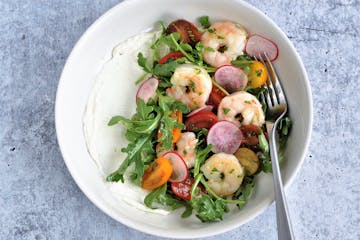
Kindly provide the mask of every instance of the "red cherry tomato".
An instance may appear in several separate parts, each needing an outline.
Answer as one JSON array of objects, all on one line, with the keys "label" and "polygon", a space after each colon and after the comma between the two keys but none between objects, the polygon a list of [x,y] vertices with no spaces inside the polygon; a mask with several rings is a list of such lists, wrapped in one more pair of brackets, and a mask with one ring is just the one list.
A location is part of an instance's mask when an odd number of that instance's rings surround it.
[{"label": "red cherry tomato", "polygon": [[163,64],[168,63],[166,62],[170,59],[174,60],[180,58],[184,56],[180,51],[174,51],[176,52],[171,52],[164,56],[159,60],[159,64]]},{"label": "red cherry tomato", "polygon": [[213,112],[209,111],[203,111],[199,112],[186,119],[185,124],[187,131],[194,131],[195,129],[199,129],[204,128],[208,129],[219,120],[218,119],[217,117]]},{"label": "red cherry tomato", "polygon": [[[194,179],[190,177],[188,177],[185,181],[181,182],[172,182],[171,185],[171,189],[174,194],[179,197],[185,200],[189,201],[191,198],[191,189],[194,182]],[[199,186],[202,193],[204,193],[206,192],[204,188],[201,184],[197,185]]]},{"label": "red cherry tomato", "polygon": [[167,34],[169,34],[174,32],[178,32],[180,35],[180,39],[185,42],[189,44],[193,47],[201,40],[201,33],[194,24],[183,19],[178,19],[169,24],[169,25],[167,29]]},{"label": "red cherry tomato", "polygon": [[[244,138],[242,142],[242,144],[250,146],[254,146],[258,144],[259,140],[258,139],[258,135],[260,134],[259,129],[259,127],[255,125],[244,125],[240,128],[243,134]],[[268,139],[268,137],[267,132],[263,130],[263,132],[266,138]]]},{"label": "red cherry tomato", "polygon": [[218,88],[214,85],[213,84],[212,90],[211,92],[207,103],[210,105],[213,105],[216,110],[221,101],[226,95]]},{"label": "red cherry tomato", "polygon": [[191,188],[194,182],[194,179],[192,178],[187,178],[185,181],[181,182],[172,182],[171,185],[171,189],[174,194],[179,197],[185,200],[190,200],[191,198]]}]

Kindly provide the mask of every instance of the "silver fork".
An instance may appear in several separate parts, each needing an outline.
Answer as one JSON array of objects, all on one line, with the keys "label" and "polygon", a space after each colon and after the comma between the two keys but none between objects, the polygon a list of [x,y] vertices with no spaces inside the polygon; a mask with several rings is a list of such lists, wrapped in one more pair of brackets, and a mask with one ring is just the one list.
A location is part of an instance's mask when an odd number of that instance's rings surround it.
[{"label": "silver fork", "polygon": [[287,103],[285,95],[276,72],[266,52],[264,52],[264,56],[259,55],[259,59],[266,67],[270,81],[267,81],[266,86],[267,92],[262,95],[262,100],[266,103],[267,109],[266,129],[269,136],[270,153],[272,165],[274,183],[274,187],[276,206],[278,237],[279,240],[291,240],[295,239],[294,236],[286,202],[280,170],[278,159],[276,136],[276,130],[278,124],[287,111]]}]

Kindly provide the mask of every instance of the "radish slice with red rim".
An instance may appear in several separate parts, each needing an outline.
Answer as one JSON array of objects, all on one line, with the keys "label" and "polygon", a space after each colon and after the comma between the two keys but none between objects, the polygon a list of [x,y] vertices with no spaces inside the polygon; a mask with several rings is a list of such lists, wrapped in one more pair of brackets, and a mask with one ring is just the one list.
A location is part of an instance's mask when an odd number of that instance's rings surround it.
[{"label": "radish slice with red rim", "polygon": [[154,77],[151,77],[146,80],[140,85],[136,94],[136,101],[138,104],[138,98],[141,98],[146,104],[149,99],[154,98],[155,94],[156,96],[156,91],[158,87],[159,83],[159,81],[158,79]]},{"label": "radish slice with red rim", "polygon": [[207,145],[212,144],[213,146],[212,150],[214,153],[218,153],[222,152],[226,153],[231,154],[235,153],[236,151],[240,146],[243,139],[243,135],[240,129],[234,124],[230,122],[226,121],[219,121],[211,127],[208,133],[207,138]]},{"label": "radish slice with red rim", "polygon": [[245,89],[246,85],[247,85],[248,79],[247,74],[241,69],[237,67],[230,65],[222,65],[216,69],[214,76],[215,81],[224,88],[230,93],[241,90]]},{"label": "radish slice with red rim", "polygon": [[264,56],[264,52],[266,52],[270,59],[272,61],[276,60],[279,52],[277,44],[273,41],[265,37],[258,34],[252,34],[248,39],[246,43],[245,50],[247,54],[254,57],[258,57],[260,54],[263,58]]},{"label": "radish slice with red rim", "polygon": [[163,153],[163,157],[169,160],[172,166],[173,170],[172,174],[169,180],[171,182],[181,182],[185,180],[188,176],[188,169],[187,165],[184,160],[178,153],[174,151],[171,151],[164,154]]},{"label": "radish slice with red rim", "polygon": [[211,105],[206,105],[204,106],[199,108],[191,112],[186,116],[189,117],[190,117],[196,114],[197,113],[204,111],[211,111],[213,110],[213,106]]}]

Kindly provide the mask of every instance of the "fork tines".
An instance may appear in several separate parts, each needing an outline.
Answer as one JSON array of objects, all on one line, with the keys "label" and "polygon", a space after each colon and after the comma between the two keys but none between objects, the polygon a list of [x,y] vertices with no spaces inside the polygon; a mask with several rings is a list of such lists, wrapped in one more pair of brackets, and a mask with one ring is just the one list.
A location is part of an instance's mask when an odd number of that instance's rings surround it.
[{"label": "fork tines", "polygon": [[266,68],[268,72],[268,79],[266,82],[266,87],[267,93],[263,94],[262,92],[262,97],[268,107],[271,106],[275,106],[286,103],[285,98],[278,76],[274,67],[269,58],[268,54],[264,51],[263,54],[259,54],[258,59],[256,56],[255,59],[257,60],[259,59],[264,65]]}]

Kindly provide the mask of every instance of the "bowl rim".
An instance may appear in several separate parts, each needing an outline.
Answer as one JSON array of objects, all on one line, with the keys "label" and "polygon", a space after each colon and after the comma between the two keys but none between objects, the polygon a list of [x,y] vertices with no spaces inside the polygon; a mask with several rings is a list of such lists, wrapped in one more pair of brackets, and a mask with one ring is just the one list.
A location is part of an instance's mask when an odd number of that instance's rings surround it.
[{"label": "bowl rim", "polygon": [[[118,9],[137,1],[143,1],[141,0],[124,0],[109,9],[93,22],[80,37],[72,49],[65,63],[58,84],[55,102],[55,127],[58,143],[63,159],[68,170],[77,185],[89,200],[104,213],[118,222],[138,231],[156,236],[165,237],[170,237],[179,239],[194,238],[207,237],[221,234],[234,229],[250,221],[264,212],[274,201],[274,197],[271,197],[270,201],[266,202],[255,209],[253,214],[248,218],[217,230],[193,234],[193,231],[191,234],[184,233],[180,236],[175,236],[171,235],[171,231],[163,229],[155,229],[149,226],[140,225],[132,220],[129,220],[110,211],[96,198],[89,192],[86,186],[82,184],[71,166],[70,160],[64,154],[61,134],[59,134],[59,101],[61,89],[63,88],[64,74],[69,67],[69,63],[90,33],[107,18],[111,15],[115,13]],[[313,101],[311,88],[308,76],[304,65],[299,54],[293,44],[279,26],[269,17],[253,5],[242,0],[231,0],[236,4],[242,4],[256,13],[266,18],[269,23],[281,34],[289,45],[291,49],[295,54],[295,58],[300,64],[299,66],[302,74],[304,75],[304,82],[309,103],[309,114],[308,118],[309,126],[306,133],[305,145],[300,160],[289,179],[284,185],[285,190],[291,185],[298,173],[305,159],[311,139],[313,123]]]}]

